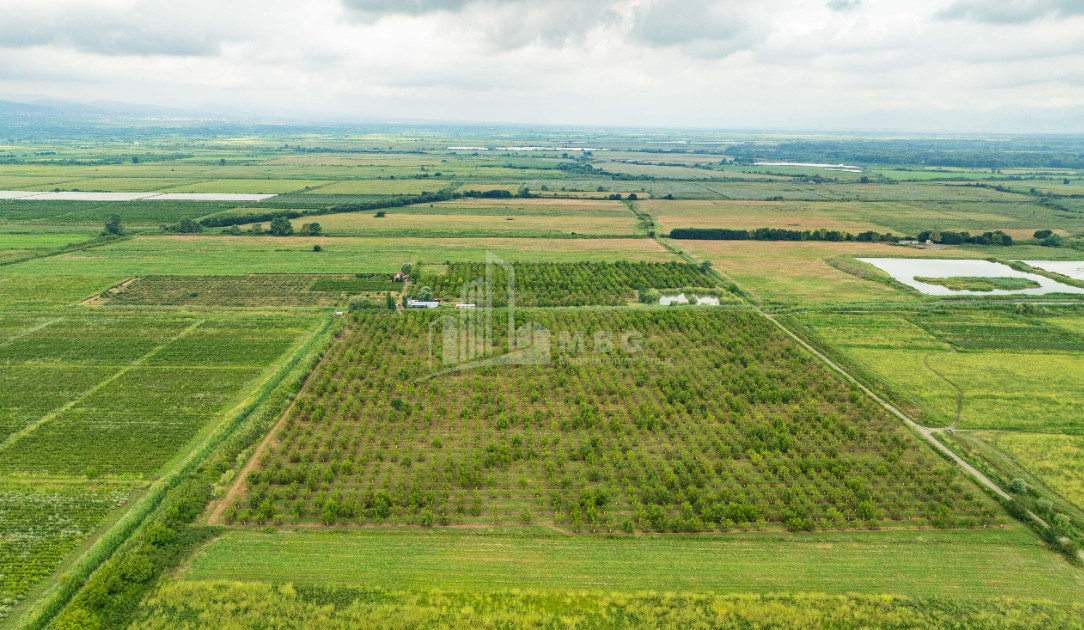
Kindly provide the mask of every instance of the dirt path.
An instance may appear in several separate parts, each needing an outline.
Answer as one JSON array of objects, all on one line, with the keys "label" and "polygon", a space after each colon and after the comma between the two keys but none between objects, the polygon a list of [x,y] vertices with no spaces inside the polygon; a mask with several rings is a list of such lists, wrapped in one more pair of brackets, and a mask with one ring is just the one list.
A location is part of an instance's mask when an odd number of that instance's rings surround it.
[{"label": "dirt path", "polygon": [[[207,523],[211,525],[224,525],[221,519],[223,513],[228,506],[236,502],[242,495],[244,491],[244,481],[247,476],[255,467],[261,454],[273,440],[284,424],[297,399],[307,388],[312,377],[326,359],[326,355],[309,373],[298,392],[298,395],[281,415],[269,432],[259,444],[253,454],[239,472],[233,484],[224,496],[210,504],[206,517]],[[332,347],[348,331],[345,326],[331,343]]]}]

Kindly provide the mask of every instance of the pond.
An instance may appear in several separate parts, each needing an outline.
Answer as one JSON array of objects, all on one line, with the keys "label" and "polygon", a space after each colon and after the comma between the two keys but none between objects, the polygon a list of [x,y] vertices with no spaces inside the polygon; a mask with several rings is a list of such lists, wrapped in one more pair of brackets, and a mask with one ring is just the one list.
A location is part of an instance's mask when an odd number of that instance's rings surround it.
[{"label": "pond", "polygon": [[[689,299],[682,293],[675,296],[661,296],[659,300],[659,305],[668,306],[672,304],[689,304]],[[717,306],[719,305],[719,301],[717,297],[708,296],[698,297],[697,305],[708,305]]]},{"label": "pond", "polygon": [[[1084,289],[1073,287],[1039,275],[1017,271],[1003,264],[982,260],[938,259],[861,258],[857,260],[874,265],[889,274],[898,281],[914,288],[926,295],[944,296],[951,295],[1040,295],[1052,293],[1065,293],[1084,294]],[[950,289],[943,286],[916,281],[916,276],[931,278],[1026,278],[1039,284],[1038,288],[1011,290],[971,291]]]},{"label": "pond", "polygon": [[238,202],[258,202],[277,196],[273,194],[221,193],[168,193],[146,192],[95,192],[73,191],[48,192],[36,191],[0,191],[0,199],[10,199],[48,201],[92,201],[115,202],[148,200],[153,201],[215,201]]},{"label": "pond", "polygon": [[1038,268],[1046,271],[1060,274],[1078,280],[1084,281],[1084,261],[1021,261],[1030,266]]}]

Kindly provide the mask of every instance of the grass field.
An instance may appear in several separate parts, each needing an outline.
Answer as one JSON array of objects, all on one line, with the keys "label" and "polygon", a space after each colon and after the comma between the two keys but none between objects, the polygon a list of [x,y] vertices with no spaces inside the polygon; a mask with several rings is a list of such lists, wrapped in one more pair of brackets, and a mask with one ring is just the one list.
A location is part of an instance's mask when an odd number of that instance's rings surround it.
[{"label": "grass field", "polygon": [[1046,486],[1079,508],[1084,509],[1084,436],[1074,435],[1039,434],[1007,431],[1003,432],[980,432],[979,436],[993,445],[1040,479]]},{"label": "grass field", "polygon": [[[255,273],[388,273],[398,271],[404,262],[483,261],[487,250],[506,260],[529,262],[556,261],[668,261],[676,258],[657,243],[648,239],[611,239],[413,238],[245,237],[211,236],[139,236],[132,239],[105,247],[42,259],[0,268],[0,284],[6,280],[5,276],[94,275],[114,277],[157,275],[245,275]],[[320,245],[324,251],[314,252],[313,245]]]},{"label": "grass field", "polygon": [[866,231],[886,232],[892,229],[876,223],[876,204],[863,204],[864,208],[850,207],[855,204],[823,202],[728,201],[650,200],[636,202],[638,208],[651,214],[664,232],[683,227],[746,229],[769,227],[797,230],[813,230],[820,229],[837,230],[856,234]]},{"label": "grass field", "polygon": [[410,629],[419,627],[462,628],[620,628],[638,629],[708,627],[719,629],[821,627],[841,629],[883,627],[920,629],[956,625],[978,629],[1072,627],[1084,610],[1083,606],[1040,601],[992,600],[962,603],[944,600],[917,600],[883,596],[799,594],[795,595],[700,595],[650,592],[626,593],[589,591],[543,592],[516,588],[481,593],[428,589],[393,592],[360,588],[295,587],[217,581],[172,583],[162,588],[140,611],[140,617],[131,627],[144,629],[200,627],[199,619],[212,618],[228,627],[288,628],[296,626],[373,627]]},{"label": "grass field", "polygon": [[926,257],[979,258],[982,253],[956,249],[943,251],[920,250],[875,243],[831,242],[779,242],[671,240],[674,247],[688,252],[700,259],[712,261],[715,268],[737,283],[756,299],[767,304],[825,303],[840,302],[903,302],[916,300],[915,295],[884,284],[863,279],[830,265],[828,260],[836,256],[858,257]]},{"label": "grass field", "polygon": [[[630,213],[623,216],[563,216],[556,220],[553,216],[521,215],[508,212],[506,216],[475,216],[469,215],[402,213],[392,210],[382,217],[375,217],[373,212],[357,212],[322,215],[311,219],[320,223],[325,234],[332,236],[437,237],[509,237],[565,238],[575,236],[635,237],[637,233],[636,220]],[[295,223],[301,224],[309,219],[296,219]],[[245,230],[252,225],[244,225]],[[262,224],[267,230],[268,224]]]},{"label": "grass field", "polygon": [[1026,531],[994,529],[957,532],[905,532],[819,533],[800,535],[750,533],[721,536],[645,536],[613,538],[584,537],[528,532],[517,534],[499,530],[469,530],[328,532],[298,531],[275,532],[229,531],[195,556],[178,577],[184,581],[227,580],[371,587],[391,590],[428,587],[440,583],[444,588],[477,591],[504,588],[523,588],[553,591],[584,590],[634,592],[643,590],[709,593],[854,592],[899,594],[914,597],[945,597],[961,600],[985,598],[993,591],[1008,597],[1074,602],[1084,596],[1084,576],[1050,555]]}]

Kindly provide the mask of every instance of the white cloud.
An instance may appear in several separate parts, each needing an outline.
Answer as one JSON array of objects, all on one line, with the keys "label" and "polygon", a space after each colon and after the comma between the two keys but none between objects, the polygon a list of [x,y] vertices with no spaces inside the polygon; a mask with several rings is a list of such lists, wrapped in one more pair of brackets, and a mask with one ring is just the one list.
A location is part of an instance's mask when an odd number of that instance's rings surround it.
[{"label": "white cloud", "polygon": [[312,0],[304,4],[283,0],[165,3],[148,0],[41,0],[0,6],[0,94],[30,94],[87,101],[106,100],[193,107],[210,103],[239,110],[341,118],[420,118],[555,123],[696,126],[797,126],[834,116],[844,122],[853,116],[890,109],[960,111],[1039,106],[1070,108],[1084,106],[1080,53],[1084,48],[1084,11],[1077,3],[1054,0],[997,3],[1004,10],[990,13],[992,3],[958,2],[947,9],[939,0],[715,0]]}]

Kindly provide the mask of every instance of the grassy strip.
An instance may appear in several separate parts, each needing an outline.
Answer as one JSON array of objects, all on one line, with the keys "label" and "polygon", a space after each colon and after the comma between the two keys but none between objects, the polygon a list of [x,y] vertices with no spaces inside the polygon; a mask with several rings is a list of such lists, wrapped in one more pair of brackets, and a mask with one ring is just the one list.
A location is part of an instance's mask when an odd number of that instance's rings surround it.
[{"label": "grassy strip", "polygon": [[1024,527],[955,530],[818,532],[807,534],[756,532],[721,534],[644,534],[629,536],[581,536],[558,533],[542,527],[455,528],[380,528],[360,530],[314,530],[310,528],[267,532],[257,529],[232,530],[199,551],[177,578],[184,581],[228,580],[291,583],[297,586],[358,585],[394,590],[431,587],[480,592],[516,587],[554,592],[583,589],[629,592],[648,590],[688,593],[770,594],[783,592],[888,593],[912,597],[942,597],[962,601],[984,600],[991,593],[1018,598],[1041,598],[1065,602],[1080,601],[1084,591],[1084,574],[1053,558],[1039,541]]},{"label": "grassy strip", "polygon": [[105,235],[79,243],[75,243],[61,248],[41,251],[21,257],[0,261],[0,266],[12,265],[39,258],[45,258],[114,244],[120,241],[131,239],[131,236]]},{"label": "grassy strip", "polygon": [[1019,261],[1004,260],[996,258],[988,258],[989,261],[1006,265],[1018,271],[1044,276],[1060,283],[1079,288],[1084,288],[1084,281],[1079,280],[1059,273],[1049,271],[1029,265],[1026,263]]},{"label": "grassy strip", "polygon": [[75,564],[58,586],[19,618],[16,627],[35,630],[46,627],[70,602],[71,615],[108,621],[107,626],[124,625],[115,622],[135,607],[148,585],[168,564],[182,556],[182,552],[207,537],[206,528],[188,531],[181,528],[198,515],[209,500],[211,483],[233,464],[237,455],[266,431],[285,407],[341,328],[339,320],[326,320],[321,329],[313,335],[195,451],[173,471],[155,483],[141,500]]},{"label": "grassy strip", "polygon": [[898,281],[889,274],[871,264],[860,261],[850,256],[844,255],[839,255],[824,260],[827,264],[839,270],[862,279],[879,283],[912,295],[923,296],[923,294],[915,288]]},{"label": "grassy strip", "polygon": [[222,627],[256,627],[272,629],[304,627],[371,628],[524,628],[623,628],[638,629],[671,628],[764,629],[787,628],[973,628],[981,630],[1066,628],[1077,627],[1084,612],[1083,604],[995,599],[965,603],[942,599],[919,600],[886,596],[813,594],[754,596],[567,591],[559,593],[504,589],[485,593],[423,589],[387,591],[373,589],[275,586],[267,584],[217,581],[167,584],[150,602],[132,628],[195,628],[212,619]]},{"label": "grassy strip", "polygon": [[1042,286],[1037,282],[1026,278],[1004,277],[931,277],[917,276],[913,279],[919,282],[941,286],[953,290],[960,290],[980,292],[999,290],[1018,290],[1038,288]]}]

